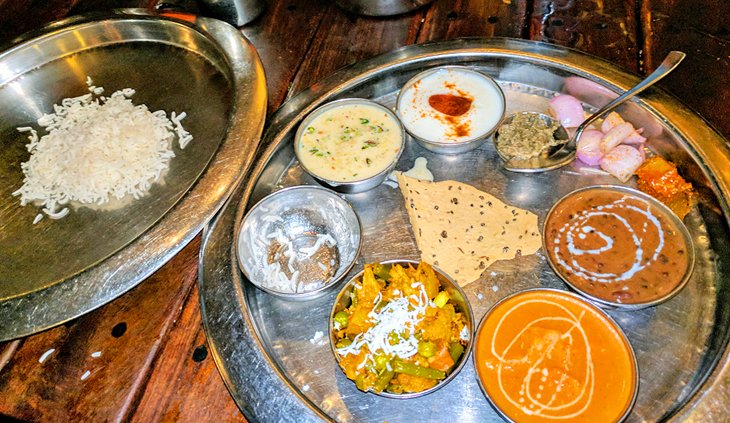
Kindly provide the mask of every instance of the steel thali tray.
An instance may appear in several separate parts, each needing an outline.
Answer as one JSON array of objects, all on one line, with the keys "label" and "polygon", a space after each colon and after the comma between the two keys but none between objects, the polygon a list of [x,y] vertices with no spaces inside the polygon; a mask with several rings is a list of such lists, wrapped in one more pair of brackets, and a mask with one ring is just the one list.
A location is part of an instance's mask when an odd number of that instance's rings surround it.
[{"label": "steel thali tray", "polygon": [[[0,53],[0,115],[0,175],[3,181],[0,191],[0,315],[0,341],[33,333],[85,313],[119,296],[151,274],[184,247],[199,232],[227,198],[253,159],[265,117],[266,95],[263,71],[256,51],[234,27],[214,19],[200,18],[190,23],[151,14],[146,10],[130,9],[110,13],[85,15],[56,22]],[[133,104],[146,104],[151,111],[187,112],[183,124],[194,138],[183,151],[175,142],[169,170],[137,201],[115,201],[100,207],[75,207],[61,220],[42,219],[37,225],[32,223],[40,208],[34,205],[20,206],[19,198],[11,195],[24,181],[19,164],[28,160],[27,137],[15,128],[29,125],[42,132],[35,121],[63,99],[87,94],[86,76],[105,89],[104,95],[129,87],[134,88]]]},{"label": "steel thali tray", "polygon": [[[294,159],[292,137],[301,119],[323,102],[345,97],[367,97],[392,107],[399,87],[417,72],[437,65],[456,64],[474,67],[496,78],[506,93],[508,109],[545,111],[547,99],[556,92],[568,91],[593,107],[601,107],[614,95],[636,84],[639,79],[600,59],[565,48],[529,41],[502,39],[472,39],[407,47],[347,68],[291,99],[274,115],[265,132],[263,144],[246,184],[239,188],[211,224],[203,242],[199,277],[201,310],[212,354],[232,395],[247,418],[256,421],[429,421],[501,421],[479,390],[473,365],[469,363],[451,383],[434,393],[417,399],[395,400],[359,392],[338,367],[327,342],[317,342],[315,332],[328,333],[327,318],[337,291],[307,303],[285,302],[254,288],[240,273],[234,255],[234,232],[245,211],[270,191],[297,184],[314,184]],[[730,410],[730,364],[727,347],[730,330],[730,278],[727,274],[730,255],[728,228],[730,179],[724,169],[730,168],[730,152],[726,140],[674,98],[654,88],[619,111],[626,119],[647,129],[652,149],[676,163],[694,185],[699,197],[698,206],[685,220],[697,248],[697,262],[692,279],[680,294],[660,306],[638,311],[612,311],[608,312],[623,328],[636,351],[640,372],[639,396],[628,421],[692,420],[703,421],[726,418]],[[425,156],[436,180],[454,179],[474,185],[508,203],[537,213],[541,223],[551,205],[566,193],[582,186],[617,182],[612,177],[575,163],[556,171],[530,175],[506,172],[491,143],[458,157],[431,154],[410,139],[396,169],[410,169],[416,157]],[[364,263],[394,258],[419,259],[399,189],[384,185],[366,193],[346,196],[361,218],[364,242],[360,259],[352,272],[360,271]],[[565,289],[541,253],[495,263],[465,289],[478,320],[494,302],[514,292],[538,286]],[[595,82],[608,89],[599,89],[584,80]]]}]

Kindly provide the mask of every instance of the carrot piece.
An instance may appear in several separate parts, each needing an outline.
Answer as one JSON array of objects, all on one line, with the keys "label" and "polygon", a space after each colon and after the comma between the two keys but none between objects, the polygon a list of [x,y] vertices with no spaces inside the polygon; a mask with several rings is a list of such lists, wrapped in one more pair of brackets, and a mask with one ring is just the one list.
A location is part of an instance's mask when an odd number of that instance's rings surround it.
[{"label": "carrot piece", "polygon": [[451,356],[447,345],[443,345],[432,358],[429,359],[429,364],[431,368],[446,372],[454,365],[454,361]]}]

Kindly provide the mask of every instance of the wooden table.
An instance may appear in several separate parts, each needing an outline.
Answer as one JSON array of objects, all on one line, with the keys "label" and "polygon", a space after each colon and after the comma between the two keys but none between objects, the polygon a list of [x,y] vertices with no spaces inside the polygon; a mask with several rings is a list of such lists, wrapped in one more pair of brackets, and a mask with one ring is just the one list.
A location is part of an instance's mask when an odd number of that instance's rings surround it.
[{"label": "wooden table", "polygon": [[[730,3],[723,0],[438,0],[412,13],[390,18],[372,18],[350,15],[326,0],[271,0],[263,16],[241,29],[259,51],[266,71],[269,94],[268,113],[273,112],[285,100],[339,68],[409,44],[463,37],[515,37],[549,42],[582,50],[609,60],[639,75],[652,71],[670,50],[683,50],[689,57],[675,72],[659,84],[715,125],[726,138],[730,137]],[[0,415],[31,421],[244,421],[228,393],[207,350],[198,304],[197,279],[198,237],[171,261],[143,283],[110,304],[66,324],[27,338],[0,344]],[[6,42],[21,33],[67,15],[112,8],[148,6],[149,1],[69,0],[0,0],[0,42]]]}]

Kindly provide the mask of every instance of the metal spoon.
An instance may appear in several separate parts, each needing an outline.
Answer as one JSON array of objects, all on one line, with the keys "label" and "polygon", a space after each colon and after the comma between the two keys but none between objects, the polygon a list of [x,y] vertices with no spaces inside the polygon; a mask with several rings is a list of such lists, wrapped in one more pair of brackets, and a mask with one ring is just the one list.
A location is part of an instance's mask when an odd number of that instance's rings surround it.
[{"label": "metal spoon", "polygon": [[[510,171],[526,173],[536,173],[559,168],[573,161],[575,157],[577,141],[585,129],[595,121],[622,104],[627,100],[643,91],[657,82],[676,68],[685,57],[685,53],[678,51],[671,51],[656,70],[635,86],[609,103],[586,119],[577,129],[573,137],[569,137],[567,131],[556,120],[542,113],[530,112],[520,112],[536,114],[547,123],[556,122],[559,127],[552,136],[557,140],[564,141],[555,146],[548,148],[536,157],[528,159],[520,159],[503,155],[499,150],[499,128],[495,134],[494,141],[499,155],[505,161],[504,168]],[[516,114],[513,114],[505,119],[501,126],[510,123]]]}]

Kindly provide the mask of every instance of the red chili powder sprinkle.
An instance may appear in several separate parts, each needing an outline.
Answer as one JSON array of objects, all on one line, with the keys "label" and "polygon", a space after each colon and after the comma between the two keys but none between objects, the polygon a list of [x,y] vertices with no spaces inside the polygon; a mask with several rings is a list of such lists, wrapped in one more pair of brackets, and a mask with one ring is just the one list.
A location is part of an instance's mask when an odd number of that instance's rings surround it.
[{"label": "red chili powder sprinkle", "polygon": [[454,137],[465,137],[470,135],[470,126],[469,122],[460,122],[460,120],[454,117],[449,116],[445,118],[445,121],[449,123],[451,127],[451,133],[447,135]]},{"label": "red chili powder sprinkle", "polygon": [[465,97],[448,94],[436,94],[429,97],[429,105],[436,110],[444,114],[451,116],[459,116],[465,114],[470,109],[473,99]]}]

